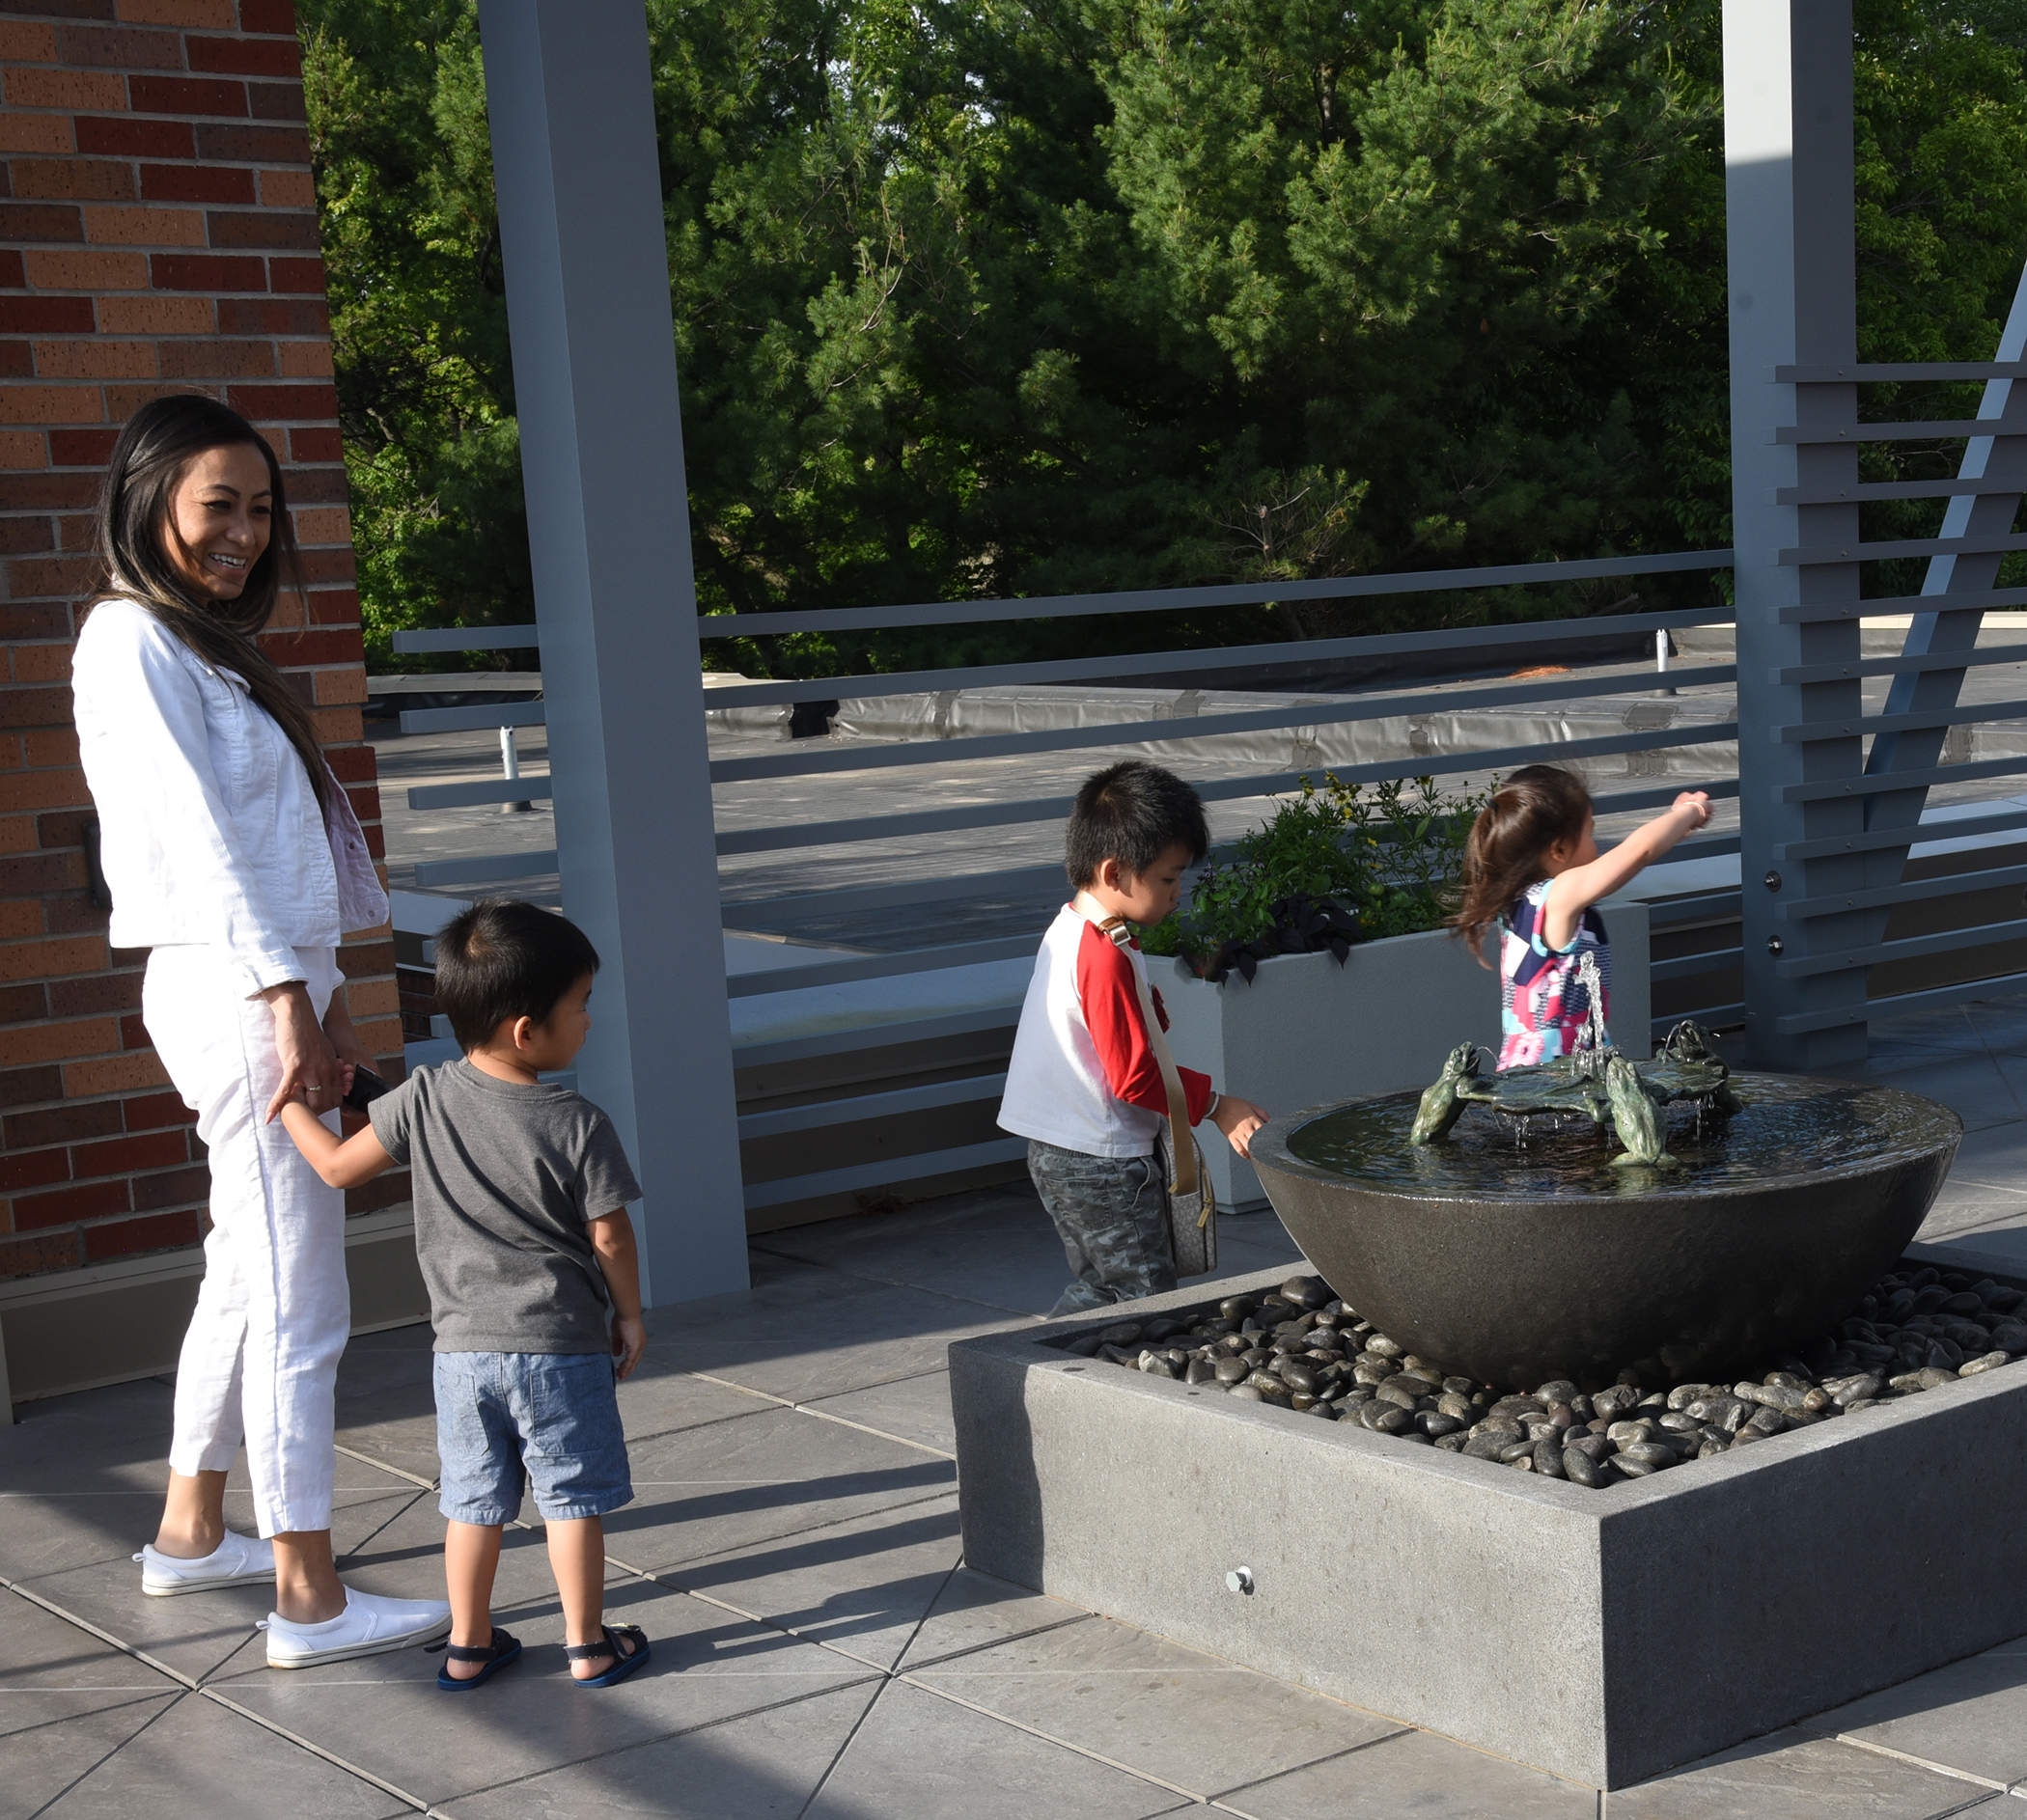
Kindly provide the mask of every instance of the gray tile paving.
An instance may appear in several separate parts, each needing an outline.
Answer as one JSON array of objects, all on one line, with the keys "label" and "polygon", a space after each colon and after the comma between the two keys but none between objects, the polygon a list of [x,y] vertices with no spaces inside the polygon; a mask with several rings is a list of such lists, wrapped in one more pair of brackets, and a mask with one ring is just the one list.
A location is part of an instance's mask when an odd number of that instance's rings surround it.
[{"label": "gray tile paving", "polygon": [[1849,1744],[1787,1730],[1605,1798],[1607,1820],[1934,1820],[1996,1797],[1989,1788]]},{"label": "gray tile paving", "polygon": [[1391,1820],[1407,1813],[1438,1820],[1596,1820],[1600,1801],[1595,1791],[1427,1733],[1408,1730],[1224,1796],[1218,1805],[1255,1820]]},{"label": "gray tile paving", "polygon": [[[656,1639],[653,1667],[616,1690],[569,1687],[541,1528],[509,1531],[496,1604],[528,1654],[478,1696],[439,1695],[432,1657],[406,1651],[299,1676],[267,1671],[257,1623],[271,1600],[260,1586],[151,1601],[129,1558],[158,1513],[171,1389],[156,1379],[23,1408],[0,1440],[0,1577],[59,1611],[0,1588],[0,1810],[73,1815],[437,1813],[462,1820],[639,1814],[827,1820],[1144,1816],[1216,1806],[1253,1820],[1389,1820],[1401,1815],[1570,1820],[1929,1820],[1985,1803],[2027,1812],[2027,1638],[1746,1748],[1607,1797],[1241,1669],[962,1567],[958,1558],[945,1350],[953,1337],[1033,1322],[1066,1280],[1059,1245],[1032,1195],[996,1188],[897,1213],[765,1236],[750,1293],[656,1312],[644,1371],[622,1391],[638,1500],[609,1522],[609,1601]],[[1932,1014],[1880,1034],[1867,1075],[1948,1100],[1974,1123],[1924,1238],[2027,1263],[2027,998]],[[338,1543],[354,1585],[406,1596],[439,1596],[443,1583],[427,1328],[357,1338],[341,1370]],[[1298,1255],[1271,1214],[1222,1220],[1223,1274],[1273,1268]],[[239,1473],[227,1515],[251,1527]]]}]

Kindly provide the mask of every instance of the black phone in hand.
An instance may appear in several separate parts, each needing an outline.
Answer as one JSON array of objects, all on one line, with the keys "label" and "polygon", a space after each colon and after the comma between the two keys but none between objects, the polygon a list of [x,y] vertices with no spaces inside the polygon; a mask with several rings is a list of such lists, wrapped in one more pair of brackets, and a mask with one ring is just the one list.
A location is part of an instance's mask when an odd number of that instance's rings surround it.
[{"label": "black phone in hand", "polygon": [[373,1101],[382,1096],[390,1090],[389,1084],[374,1070],[361,1064],[354,1067],[351,1086],[345,1095],[343,1105],[364,1115]]}]

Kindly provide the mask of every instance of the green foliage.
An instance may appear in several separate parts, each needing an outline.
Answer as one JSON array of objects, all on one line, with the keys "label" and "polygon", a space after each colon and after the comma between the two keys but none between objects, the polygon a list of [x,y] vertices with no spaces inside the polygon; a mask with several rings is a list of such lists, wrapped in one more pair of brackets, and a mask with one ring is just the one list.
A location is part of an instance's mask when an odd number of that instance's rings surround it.
[{"label": "green foliage", "polygon": [[[1380,0],[1357,9],[1271,0],[648,0],[696,566],[705,611],[760,611],[1331,575],[1720,545],[1730,538],[1718,0]],[[529,578],[473,0],[303,0],[308,83],[370,628],[523,618]],[[2018,0],[1858,0],[1857,103],[1861,357],[1988,358],[2027,248],[2027,8]],[[806,675],[1322,635],[1707,601],[1713,582],[1695,575],[1530,592],[712,644],[713,659],[759,674]],[[1936,504],[1867,506],[1868,536],[1932,535]],[[1952,450],[1866,451],[1869,477],[1946,472]],[[1954,396],[1890,398],[1883,415],[1965,408]]]},{"label": "green foliage", "polygon": [[1297,796],[1280,802],[1266,822],[1236,842],[1229,858],[1203,867],[1187,906],[1143,935],[1142,946],[1150,953],[1185,955],[1202,975],[1237,963],[1251,976],[1244,959],[1332,945],[1325,929],[1309,932],[1314,906],[1338,906],[1356,923],[1349,940],[1367,941],[1440,927],[1456,904],[1466,841],[1486,796],[1445,796],[1431,777],[1383,782],[1370,790],[1326,773],[1320,787],[1305,777]]}]

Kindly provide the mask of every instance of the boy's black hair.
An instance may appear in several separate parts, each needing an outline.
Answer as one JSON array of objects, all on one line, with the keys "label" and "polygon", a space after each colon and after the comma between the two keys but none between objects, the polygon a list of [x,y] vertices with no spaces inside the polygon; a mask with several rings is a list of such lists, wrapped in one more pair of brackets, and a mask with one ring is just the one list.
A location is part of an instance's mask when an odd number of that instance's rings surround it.
[{"label": "boy's black hair", "polygon": [[572,984],[600,966],[598,953],[581,930],[565,917],[520,900],[491,899],[479,902],[453,919],[434,938],[436,1000],[461,1048],[468,1051],[488,1041],[502,1022],[527,1017],[539,1024],[544,1022]]},{"label": "boy's black hair", "polygon": [[1167,769],[1144,760],[1133,759],[1115,764],[1090,777],[1079,789],[1066,832],[1066,868],[1072,890],[1091,885],[1104,860],[1114,859],[1135,878],[1148,871],[1165,851],[1179,843],[1188,848],[1191,865],[1201,861],[1208,848],[1208,827],[1201,800],[1191,786]]}]

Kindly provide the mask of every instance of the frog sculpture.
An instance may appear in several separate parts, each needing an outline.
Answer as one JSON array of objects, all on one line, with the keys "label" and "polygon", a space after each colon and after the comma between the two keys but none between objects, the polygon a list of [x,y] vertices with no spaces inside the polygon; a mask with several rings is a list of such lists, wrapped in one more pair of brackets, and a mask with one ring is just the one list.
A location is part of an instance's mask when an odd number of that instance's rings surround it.
[{"label": "frog sculpture", "polygon": [[1574,1051],[1548,1062],[1482,1076],[1480,1047],[1466,1042],[1452,1052],[1438,1080],[1424,1091],[1409,1138],[1414,1144],[1442,1142],[1469,1104],[1483,1104],[1522,1118],[1556,1114],[1579,1114],[1613,1131],[1624,1149],[1612,1166],[1672,1169],[1677,1163],[1667,1152],[1666,1106],[1686,1101],[1724,1115],[1736,1112],[1742,1103],[1729,1087],[1729,1070],[1703,1028],[1688,1020],[1676,1026],[1652,1061],[1636,1064],[1613,1049],[1597,1009],[1601,997],[1593,957],[1584,955],[1582,979],[1590,989],[1591,1016]]}]

